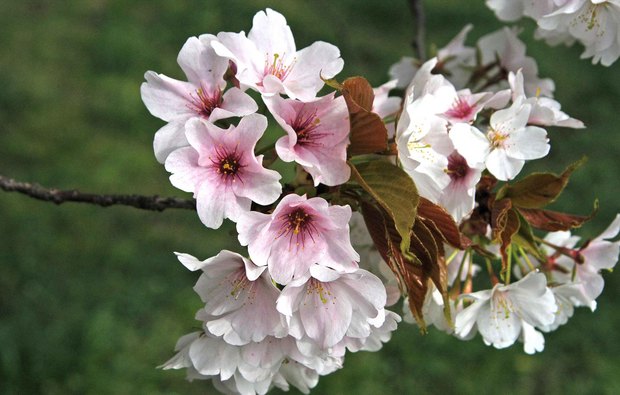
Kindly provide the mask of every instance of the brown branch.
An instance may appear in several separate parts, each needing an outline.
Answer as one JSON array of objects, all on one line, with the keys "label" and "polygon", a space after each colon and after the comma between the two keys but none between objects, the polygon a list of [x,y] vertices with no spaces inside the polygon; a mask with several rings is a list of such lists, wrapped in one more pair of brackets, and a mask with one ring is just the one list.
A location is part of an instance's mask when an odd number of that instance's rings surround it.
[{"label": "brown branch", "polygon": [[421,61],[426,61],[426,49],[425,45],[426,41],[426,23],[423,0],[409,0],[409,4],[412,16],[414,20],[414,38],[412,41],[412,46],[417,58]]},{"label": "brown branch", "polygon": [[40,185],[17,181],[13,179],[0,175],[0,188],[5,191],[21,193],[35,199],[61,204],[65,202],[74,202],[87,203],[107,207],[113,205],[123,205],[146,210],[157,211],[162,211],[166,209],[176,208],[181,209],[196,210],[196,203],[194,199],[182,199],[173,197],[169,197],[134,195],[104,195],[88,193],[84,193],[77,190],[62,190],[51,188],[46,188]]}]

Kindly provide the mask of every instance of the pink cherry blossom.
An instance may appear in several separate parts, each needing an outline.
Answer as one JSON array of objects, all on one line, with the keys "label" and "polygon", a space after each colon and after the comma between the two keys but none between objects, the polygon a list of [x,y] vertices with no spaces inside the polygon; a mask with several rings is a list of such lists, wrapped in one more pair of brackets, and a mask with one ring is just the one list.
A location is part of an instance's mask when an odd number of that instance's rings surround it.
[{"label": "pink cherry blossom", "polygon": [[[475,204],[475,198],[476,186],[481,177],[482,169],[479,167],[470,167],[464,157],[460,155],[456,150],[448,156],[448,164],[445,171],[450,178],[450,182],[442,191],[438,203],[446,209],[453,217],[457,223],[467,216],[474,208]],[[459,126],[460,125],[454,125],[453,130]]]},{"label": "pink cherry blossom", "polygon": [[339,185],[344,183],[350,178],[350,168],[346,161],[349,138],[350,125],[347,106],[343,96],[335,98],[335,92],[309,103],[291,99],[284,99],[278,95],[264,98],[265,103],[276,120],[287,134],[276,142],[276,150],[280,158],[286,162],[294,161],[302,166],[313,178],[315,186],[321,183],[331,186]]},{"label": "pink cherry blossom", "polygon": [[145,74],[146,82],[141,85],[142,100],[153,115],[169,123],[163,127],[155,134],[154,149],[157,160],[163,164],[167,156],[174,150],[188,145],[185,133],[185,123],[189,118],[198,117],[214,122],[225,118],[248,115],[255,112],[258,107],[252,98],[237,88],[231,88],[224,93],[226,82],[223,77],[227,70],[229,63],[228,59],[218,56],[210,45],[216,36],[204,35],[198,37],[190,37],[180,51],[177,61],[187,77],[188,82],[179,81],[150,71]]},{"label": "pink cherry blossom", "polygon": [[288,284],[292,279],[304,276],[312,264],[316,263],[345,271],[356,270],[359,256],[351,246],[348,223],[351,216],[351,207],[345,206],[329,205],[326,200],[317,197],[309,199],[304,196],[289,194],[283,198],[271,215],[254,212],[247,212],[238,218],[237,227],[240,244],[248,246],[249,255],[257,265],[268,266],[271,277],[279,284]]},{"label": "pink cherry blossom", "polygon": [[287,317],[290,334],[294,337],[300,339],[307,336],[321,349],[329,349],[343,340],[346,335],[355,338],[365,338],[371,335],[373,327],[377,328],[383,325],[385,318],[386,291],[379,278],[361,268],[351,273],[343,273],[318,265],[313,265],[310,269],[310,275],[294,280],[284,288],[277,302],[277,310]]},{"label": "pink cherry blossom", "polygon": [[210,228],[218,228],[226,217],[236,222],[242,213],[249,211],[252,201],[262,205],[272,204],[281,195],[281,186],[278,181],[281,177],[276,171],[265,169],[262,165],[262,155],[257,157],[253,154],[255,146],[267,127],[267,118],[257,113],[242,118],[237,127],[231,126],[226,130],[197,118],[190,119],[186,125],[186,136],[190,146],[177,149],[167,157],[165,169],[174,174],[170,176],[171,183],[176,187],[187,192],[192,192],[196,198],[198,215],[203,223]]},{"label": "pink cherry blossom", "polygon": [[245,33],[219,33],[213,47],[218,54],[234,61],[237,67],[236,77],[241,84],[267,95],[284,93],[290,97],[306,101],[313,99],[324,84],[322,78],[332,78],[342,70],[343,64],[338,47],[319,41],[297,52],[292,32],[285,18],[279,13],[268,8],[254,15],[252,28],[246,37]]}]

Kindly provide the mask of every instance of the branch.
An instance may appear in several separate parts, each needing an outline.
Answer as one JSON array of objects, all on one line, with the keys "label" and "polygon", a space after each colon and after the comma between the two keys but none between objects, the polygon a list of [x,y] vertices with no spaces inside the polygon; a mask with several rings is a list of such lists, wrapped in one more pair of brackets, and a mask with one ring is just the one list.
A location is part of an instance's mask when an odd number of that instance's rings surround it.
[{"label": "branch", "polygon": [[423,0],[409,0],[409,4],[412,16],[414,20],[414,38],[412,41],[412,46],[417,58],[422,62],[426,60],[426,49],[425,45],[426,41],[426,24]]},{"label": "branch", "polygon": [[0,188],[5,191],[10,192],[19,192],[35,199],[61,204],[65,202],[74,202],[87,203],[107,207],[113,205],[124,205],[145,210],[158,211],[162,211],[166,209],[176,208],[181,209],[196,210],[196,203],[194,199],[183,199],[172,197],[167,198],[158,196],[126,195],[103,195],[88,193],[83,193],[77,190],[62,190],[50,188],[46,188],[40,185],[17,181],[13,179],[0,175]]}]

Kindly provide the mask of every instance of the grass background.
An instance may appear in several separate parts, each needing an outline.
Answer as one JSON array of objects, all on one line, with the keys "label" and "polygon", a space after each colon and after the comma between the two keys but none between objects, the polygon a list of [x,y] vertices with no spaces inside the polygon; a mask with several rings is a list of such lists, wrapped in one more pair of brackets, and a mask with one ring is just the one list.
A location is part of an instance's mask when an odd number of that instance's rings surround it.
[{"label": "grass background", "polygon": [[[150,116],[140,101],[139,86],[147,69],[182,78],[175,57],[188,36],[225,31],[249,30],[254,12],[269,6],[283,13],[292,27],[299,49],[319,39],[339,45],[346,65],[340,76],[364,75],[376,86],[386,81],[388,67],[403,55],[411,55],[412,22],[405,1],[373,1],[228,0],[224,1],[100,0],[77,2],[42,0],[7,0],[0,3],[0,174],[60,188],[78,188],[90,192],[184,195],[170,186],[165,171],[154,159],[151,148],[153,133],[164,123]],[[216,232],[203,227],[193,212],[171,211],[152,213],[121,207],[106,208],[73,204],[58,207],[14,194],[0,193],[0,394],[213,394],[209,383],[184,381],[184,372],[159,371],[154,368],[171,356],[176,339],[196,326],[192,316],[201,303],[191,288],[197,277],[177,263],[171,251],[188,252],[204,259],[223,248],[239,249],[231,227]],[[606,274],[606,288],[595,314],[581,308],[567,325],[546,336],[546,351],[536,356],[526,356],[519,345],[500,351],[484,346],[480,338],[465,343],[436,332],[421,336],[413,326],[401,325],[391,342],[378,353],[349,354],[342,370],[321,380],[314,394],[439,394],[462,393],[551,394],[620,393],[620,344],[617,333],[620,322],[620,278]],[[530,164],[527,169],[549,169],[557,172],[586,153],[592,160],[575,174],[557,208],[585,214],[597,196],[602,206],[598,217],[581,232],[592,237],[609,223],[618,210],[618,169],[620,82],[619,63],[607,69],[578,60],[581,48],[551,48],[533,41],[527,51],[539,61],[541,75],[556,80],[556,96],[568,113],[587,122],[587,131],[551,130],[552,152],[545,160]],[[501,26],[481,1],[444,0],[427,3],[429,41],[442,46],[467,22],[476,24],[469,42]],[[526,21],[522,37],[529,42],[534,25]]]}]

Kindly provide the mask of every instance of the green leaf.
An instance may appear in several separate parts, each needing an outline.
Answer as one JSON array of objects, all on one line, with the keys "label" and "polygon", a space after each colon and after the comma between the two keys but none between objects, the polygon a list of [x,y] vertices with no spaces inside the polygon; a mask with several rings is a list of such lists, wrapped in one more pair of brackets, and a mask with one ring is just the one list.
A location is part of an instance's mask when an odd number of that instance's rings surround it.
[{"label": "green leaf", "polygon": [[549,173],[534,173],[512,184],[507,184],[498,191],[496,199],[501,200],[507,198],[511,199],[514,207],[523,208],[541,208],[554,201],[561,193],[567,184],[570,176],[575,170],[585,163],[586,159],[582,159],[570,165],[561,175],[557,175]]},{"label": "green leaf", "polygon": [[532,228],[530,224],[517,210],[517,212],[519,219],[519,229],[517,233],[513,235],[512,241],[522,247],[527,251],[537,258],[541,262],[546,260],[546,256],[541,250],[538,244],[535,240]]},{"label": "green leaf", "polygon": [[414,182],[402,169],[391,163],[386,161],[375,160],[370,162],[361,163],[356,165],[350,164],[352,171],[352,178],[382,207],[393,222],[398,233],[401,237],[400,250],[404,256],[411,257],[409,250],[410,246],[411,231],[414,224],[420,199]]}]

